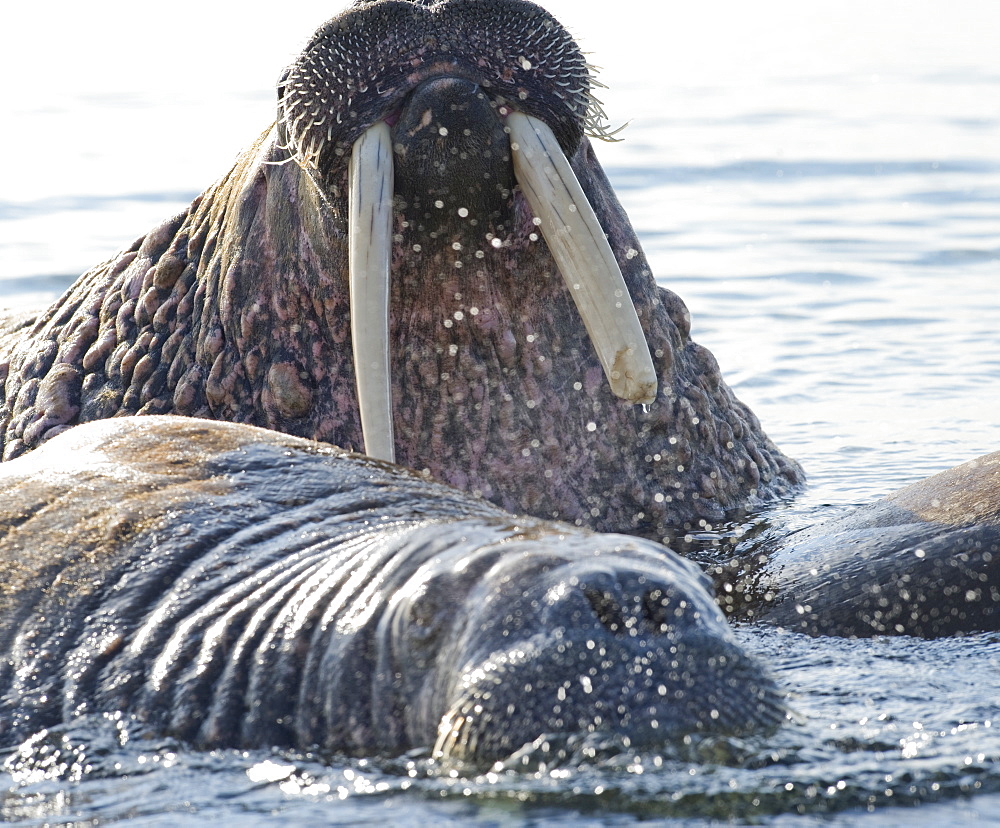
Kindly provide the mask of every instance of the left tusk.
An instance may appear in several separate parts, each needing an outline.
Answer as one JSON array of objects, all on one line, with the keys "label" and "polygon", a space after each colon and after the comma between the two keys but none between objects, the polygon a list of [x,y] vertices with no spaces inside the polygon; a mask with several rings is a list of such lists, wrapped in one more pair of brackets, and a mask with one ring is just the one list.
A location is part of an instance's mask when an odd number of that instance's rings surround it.
[{"label": "left tusk", "polygon": [[349,281],[351,326],[357,393],[365,452],[373,458],[394,462],[394,443],[389,356],[389,281],[391,254],[392,209],[394,184],[391,134],[388,124],[378,122],[368,129],[354,144],[349,166]]},{"label": "left tusk", "polygon": [[514,111],[507,118],[515,175],[532,209],[541,220],[540,229],[574,300],[614,394],[630,402],[648,404],[654,402],[657,391],[657,377],[639,320],[620,269],[598,219],[550,128],[542,120]]}]

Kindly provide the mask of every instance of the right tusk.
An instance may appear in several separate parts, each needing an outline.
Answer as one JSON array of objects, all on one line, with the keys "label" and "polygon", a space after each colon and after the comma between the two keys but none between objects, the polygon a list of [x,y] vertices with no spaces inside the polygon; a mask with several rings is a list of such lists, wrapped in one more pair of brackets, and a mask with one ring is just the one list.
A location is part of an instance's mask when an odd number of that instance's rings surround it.
[{"label": "right tusk", "polygon": [[622,274],[599,221],[550,128],[538,118],[512,111],[507,117],[515,175],[532,209],[541,220],[540,229],[574,300],[614,394],[630,402],[648,404],[654,402],[657,391],[657,376],[641,326]]},{"label": "right tusk", "polygon": [[381,120],[369,128],[354,144],[349,166],[349,281],[351,328],[357,391],[365,453],[374,458],[394,463],[394,442],[389,355],[389,280],[391,256],[392,208],[394,191],[391,128]]}]

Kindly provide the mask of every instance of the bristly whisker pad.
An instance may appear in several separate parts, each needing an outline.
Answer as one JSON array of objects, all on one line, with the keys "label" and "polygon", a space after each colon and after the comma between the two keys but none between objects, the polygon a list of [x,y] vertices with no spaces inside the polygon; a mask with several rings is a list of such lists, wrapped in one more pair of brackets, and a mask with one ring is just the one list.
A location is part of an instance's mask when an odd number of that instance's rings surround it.
[{"label": "bristly whisker pad", "polygon": [[439,0],[417,4],[361,2],[317,31],[297,61],[283,75],[278,88],[278,112],[293,158],[310,172],[319,171],[321,179],[337,167],[361,133],[375,121],[391,119],[406,95],[419,83],[438,74],[465,78],[481,86],[497,104],[514,101],[517,109],[550,125],[565,154],[571,155],[584,134],[603,140],[616,140],[600,101],[591,92],[602,85],[595,78],[596,67],[590,65],[568,32],[546,11],[524,0],[500,0],[489,4]]}]

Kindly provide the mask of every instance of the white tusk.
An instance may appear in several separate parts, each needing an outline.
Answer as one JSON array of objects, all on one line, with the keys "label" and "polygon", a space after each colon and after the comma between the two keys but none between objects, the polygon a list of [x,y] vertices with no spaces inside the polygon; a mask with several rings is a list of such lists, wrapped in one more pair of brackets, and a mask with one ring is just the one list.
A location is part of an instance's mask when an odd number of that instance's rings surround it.
[{"label": "white tusk", "polygon": [[349,281],[351,326],[357,393],[365,452],[373,458],[394,462],[394,444],[389,356],[389,284],[391,253],[393,186],[393,164],[391,135],[388,125],[380,121],[372,126],[354,143],[349,169]]},{"label": "white tusk", "polygon": [[619,267],[602,228],[554,134],[543,121],[515,111],[507,116],[515,175],[532,209],[541,220],[540,229],[573,298],[614,394],[630,402],[648,404],[654,402],[657,391],[657,376],[642,329]]}]

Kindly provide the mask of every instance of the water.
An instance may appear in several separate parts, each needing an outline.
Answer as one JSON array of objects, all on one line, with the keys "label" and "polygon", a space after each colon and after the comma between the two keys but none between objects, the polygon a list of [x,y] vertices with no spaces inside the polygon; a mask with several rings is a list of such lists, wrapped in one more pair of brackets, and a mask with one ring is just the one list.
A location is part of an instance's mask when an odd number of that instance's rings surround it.
[{"label": "water", "polygon": [[[873,499],[921,477],[1000,447],[1000,139],[1000,12],[991,0],[959,2],[708,2],[670,9],[652,23],[637,0],[614,5],[553,0],[548,7],[578,35],[612,88],[602,95],[613,122],[631,121],[623,142],[598,149],[661,282],[682,295],[692,311],[694,337],[715,353],[730,384],[758,415],[770,434],[811,475],[808,488],[777,516],[793,528]],[[198,752],[170,742],[137,739],[126,721],[81,722],[9,757],[0,816],[23,824],[99,820],[141,825],[303,823],[623,824],[657,816],[695,825],[710,822],[906,825],[1000,821],[1000,638],[991,634],[929,643],[905,638],[866,641],[812,640],[769,630],[741,630],[745,645],[761,654],[787,689],[798,719],[770,740],[695,744],[684,755],[636,757],[608,748],[592,759],[481,777],[443,777],[419,757],[383,763],[274,753]],[[25,305],[53,297],[80,273],[182,206],[213,180],[271,117],[273,79],[305,39],[336,8],[303,1],[264,21],[251,13],[236,19],[183,0],[166,16],[137,18],[132,3],[16,9],[1,74],[11,125],[0,138],[6,166],[0,192],[0,293],[5,304]]]}]

